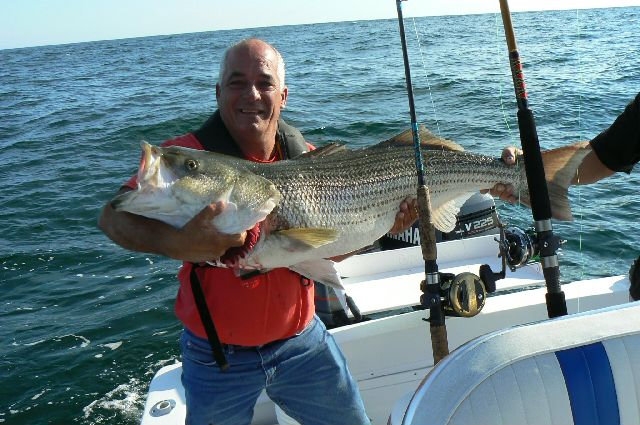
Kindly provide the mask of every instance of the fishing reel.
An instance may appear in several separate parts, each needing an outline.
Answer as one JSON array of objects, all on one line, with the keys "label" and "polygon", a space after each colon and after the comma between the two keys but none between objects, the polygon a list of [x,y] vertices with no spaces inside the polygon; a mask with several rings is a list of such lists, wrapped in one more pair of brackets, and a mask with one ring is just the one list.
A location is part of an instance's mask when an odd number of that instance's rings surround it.
[{"label": "fishing reel", "polygon": [[512,272],[525,265],[531,261],[535,261],[539,259],[540,251],[539,241],[533,229],[523,230],[517,227],[508,227],[506,228],[501,228],[501,237],[499,241],[500,250],[500,254],[509,266]]},{"label": "fishing reel", "polygon": [[475,274],[468,272],[464,272],[459,274],[445,273],[439,273],[440,283],[437,290],[437,296],[434,291],[429,291],[424,281],[422,282],[421,287],[423,294],[421,297],[421,305],[426,306],[433,303],[432,297],[436,296],[438,297],[446,316],[466,317],[472,317],[478,314],[484,306],[487,296],[487,291],[484,282]]},{"label": "fishing reel", "polygon": [[451,274],[450,278],[443,279],[443,283],[441,288],[444,294],[444,301],[443,306],[446,314],[453,316],[468,317],[472,317],[478,314],[484,306],[487,296],[487,290],[483,281],[475,274],[468,272],[464,272],[456,275]]},{"label": "fishing reel", "polygon": [[496,281],[505,278],[507,264],[512,272],[530,262],[539,260],[540,254],[540,243],[538,237],[533,229],[523,230],[514,226],[506,227],[501,223],[499,223],[500,233],[500,239],[495,239],[498,243],[500,252],[499,255],[502,259],[502,264],[501,271],[497,273],[493,272],[490,266],[487,264],[482,265],[479,270],[481,279],[485,284],[489,292],[494,292],[496,289]]}]

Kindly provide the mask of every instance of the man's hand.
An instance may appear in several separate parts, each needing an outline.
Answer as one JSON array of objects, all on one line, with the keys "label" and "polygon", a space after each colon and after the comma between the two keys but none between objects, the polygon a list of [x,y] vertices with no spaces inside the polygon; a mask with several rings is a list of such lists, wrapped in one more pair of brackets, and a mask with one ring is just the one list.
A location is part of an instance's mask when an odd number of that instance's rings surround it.
[{"label": "man's hand", "polygon": [[[490,193],[492,196],[497,197],[505,201],[512,203],[516,203],[517,201],[513,186],[509,184],[498,183],[492,189],[481,191],[483,193]],[[508,165],[515,165],[517,156],[522,155],[522,151],[513,146],[509,146],[504,149],[502,153],[502,160]]]},{"label": "man's hand", "polygon": [[412,197],[408,197],[401,202],[398,213],[396,215],[395,221],[393,227],[388,231],[392,234],[397,234],[403,232],[413,225],[413,223],[417,220],[418,216],[417,203],[417,199]]},{"label": "man's hand", "polygon": [[246,232],[239,234],[228,234],[220,232],[212,223],[212,220],[224,210],[223,203],[210,204],[188,222],[178,231],[177,246],[182,247],[180,256],[182,260],[194,262],[203,262],[217,259],[223,255],[229,248],[234,247],[242,246],[245,240]]}]

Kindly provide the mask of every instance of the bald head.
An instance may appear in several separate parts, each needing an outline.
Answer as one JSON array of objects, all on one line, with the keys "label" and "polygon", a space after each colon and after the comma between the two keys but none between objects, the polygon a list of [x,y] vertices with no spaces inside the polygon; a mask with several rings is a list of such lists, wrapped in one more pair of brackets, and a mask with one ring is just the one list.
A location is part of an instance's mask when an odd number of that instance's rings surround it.
[{"label": "bald head", "polygon": [[223,57],[219,79],[216,85],[216,99],[222,120],[233,139],[247,157],[260,160],[269,160],[273,156],[279,119],[282,108],[286,105],[288,90],[284,83],[284,64],[281,56],[276,49],[264,41],[256,39],[248,39],[240,42],[229,48]]},{"label": "bald head", "polygon": [[268,43],[260,39],[254,38],[251,38],[242,40],[226,49],[220,64],[218,83],[219,83],[223,80],[225,75],[228,70],[228,60],[230,55],[239,51],[246,51],[261,52],[266,54],[264,59],[266,60],[270,59],[266,55],[273,54],[273,57],[276,62],[277,76],[281,90],[285,87],[285,64],[282,56],[277,49]]}]

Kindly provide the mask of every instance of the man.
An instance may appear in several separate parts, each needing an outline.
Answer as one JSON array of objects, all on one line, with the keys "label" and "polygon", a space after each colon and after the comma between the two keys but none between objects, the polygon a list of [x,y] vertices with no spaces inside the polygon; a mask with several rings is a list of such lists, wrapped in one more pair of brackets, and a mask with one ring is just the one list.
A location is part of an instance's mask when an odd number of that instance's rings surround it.
[{"label": "man", "polygon": [[[277,269],[245,279],[237,277],[230,268],[200,267],[193,264],[217,259],[230,260],[249,251],[257,239],[254,228],[238,236],[219,233],[210,221],[225,206],[215,205],[208,206],[182,228],[177,229],[155,220],[115,211],[107,203],[100,218],[99,227],[115,242],[128,249],[159,254],[185,261],[178,275],[180,285],[174,311],[185,327],[181,339],[183,369],[182,382],[185,389],[187,408],[187,424],[241,425],[250,423],[256,399],[263,389],[290,416],[303,424],[359,425],[369,423],[355,380],[350,375],[344,358],[332,337],[315,315],[313,282],[285,268]],[[216,97],[219,109],[199,130],[166,142],[198,149],[207,149],[238,156],[257,162],[270,162],[291,157],[310,148],[299,132],[280,119],[280,112],[286,105],[288,90],[284,83],[285,69],[281,55],[274,47],[259,39],[248,39],[237,43],[225,52],[216,89]],[[228,371],[221,371],[215,364],[190,284],[191,275],[199,281],[230,367]],[[415,204],[402,202],[392,231],[403,231],[416,219]],[[121,191],[135,189],[134,176]]]},{"label": "man", "polygon": [[[630,173],[633,168],[640,160],[640,93],[633,99],[616,119],[614,123],[589,142],[591,149],[581,164],[573,180],[572,184],[588,184],[596,182],[617,172],[623,172]],[[631,299],[640,300],[640,257],[634,261],[629,272],[629,278],[631,283],[630,292]],[[489,191],[492,195],[512,203],[517,202],[517,195],[511,185],[497,184]],[[507,164],[515,164],[516,155],[522,152],[513,146],[503,149],[502,158]]]}]

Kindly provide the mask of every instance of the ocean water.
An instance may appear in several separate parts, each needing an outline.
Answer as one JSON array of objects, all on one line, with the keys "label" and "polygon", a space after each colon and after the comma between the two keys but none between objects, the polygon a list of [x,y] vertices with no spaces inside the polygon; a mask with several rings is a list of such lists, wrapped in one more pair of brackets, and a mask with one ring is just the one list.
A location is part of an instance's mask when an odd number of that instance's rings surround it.
[{"label": "ocean water", "polygon": [[[127,251],[113,244],[95,226],[101,207],[137,168],[141,139],[156,143],[197,128],[216,107],[214,87],[221,54],[230,43],[254,35],[276,44],[286,60],[289,100],[284,118],[298,126],[316,146],[335,140],[354,146],[367,146],[408,128],[409,117],[397,20],[391,19],[174,35],[0,51],[0,178],[3,186],[0,202],[0,424],[135,424],[139,421],[149,381],[158,367],[178,360],[177,340],[180,327],[172,312],[178,262],[161,257]],[[514,14],[514,25],[543,149],[593,137],[615,119],[640,88],[640,7]],[[498,155],[503,146],[519,143],[506,46],[499,14],[406,19],[418,119],[440,135],[455,140],[473,152]],[[576,221],[554,224],[554,231],[566,241],[560,255],[562,281],[625,273],[639,253],[640,174],[636,171],[630,175],[617,175],[591,186],[573,187],[571,193]],[[500,216],[511,224],[527,227],[532,219],[527,209],[497,202]]]}]

